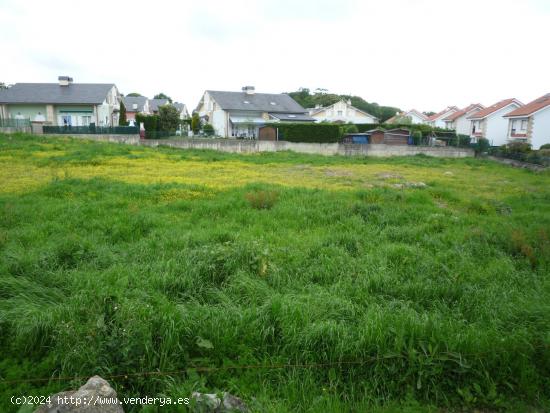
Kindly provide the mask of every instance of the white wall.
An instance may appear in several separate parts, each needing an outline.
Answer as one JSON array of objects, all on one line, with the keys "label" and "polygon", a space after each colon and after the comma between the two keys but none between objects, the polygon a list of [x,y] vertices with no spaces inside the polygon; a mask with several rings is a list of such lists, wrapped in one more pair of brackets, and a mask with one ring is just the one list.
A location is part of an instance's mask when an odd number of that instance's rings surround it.
[{"label": "white wall", "polygon": [[466,118],[470,115],[466,114],[462,116],[455,120],[456,129],[456,133],[458,134],[462,134],[470,136],[472,131],[471,120],[470,120]]},{"label": "white wall", "polygon": [[503,117],[506,114],[520,107],[517,103],[513,103],[493,113],[486,118],[487,123],[485,133],[485,138],[489,140],[490,144],[493,146],[498,146],[503,145],[507,143],[508,133],[508,126],[509,124],[508,119]]},{"label": "white wall", "polygon": [[214,128],[216,135],[224,137],[228,137],[228,134],[226,118],[226,112],[222,110],[216,110],[212,112],[212,116],[209,123],[211,123]]},{"label": "white wall", "polygon": [[550,143],[550,105],[543,110],[533,115],[534,118],[531,142],[533,149],[539,149],[541,145],[545,144]]},{"label": "white wall", "polygon": [[[349,122],[358,124],[365,123],[378,123],[378,121],[375,117],[367,115],[364,113],[359,111],[341,100],[333,105],[329,106],[319,113],[311,115],[317,122],[326,121],[332,122],[337,121]],[[341,111],[341,115],[337,114]]]}]

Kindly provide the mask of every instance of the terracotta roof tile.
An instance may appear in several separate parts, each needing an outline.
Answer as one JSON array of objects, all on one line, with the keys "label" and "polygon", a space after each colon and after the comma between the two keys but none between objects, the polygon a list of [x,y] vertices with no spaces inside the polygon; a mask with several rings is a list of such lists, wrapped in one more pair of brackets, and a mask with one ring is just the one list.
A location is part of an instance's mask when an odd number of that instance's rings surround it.
[{"label": "terracotta roof tile", "polygon": [[516,103],[522,106],[524,105],[515,98],[510,98],[498,102],[472,115],[467,118],[470,119],[480,119],[484,118],[501,109],[507,106],[512,103]]},{"label": "terracotta roof tile", "polygon": [[477,107],[484,110],[484,106],[480,104],[471,104],[465,108],[454,113],[447,117],[442,120],[447,121],[454,121],[459,118],[463,116]]},{"label": "terracotta roof tile", "polygon": [[550,105],[550,92],[537,99],[503,116],[507,117],[524,116],[528,116]]},{"label": "terracotta roof tile", "polygon": [[430,121],[434,121],[438,119],[442,116],[448,112],[452,110],[458,111],[458,108],[455,106],[451,106],[449,107],[448,107],[442,111],[431,116],[429,116],[427,120]]}]

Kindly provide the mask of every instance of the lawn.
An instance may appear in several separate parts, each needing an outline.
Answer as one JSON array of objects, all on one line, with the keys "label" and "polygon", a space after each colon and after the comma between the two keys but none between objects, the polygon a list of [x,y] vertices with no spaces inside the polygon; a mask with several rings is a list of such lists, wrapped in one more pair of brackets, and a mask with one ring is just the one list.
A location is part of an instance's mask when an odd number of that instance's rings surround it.
[{"label": "lawn", "polygon": [[414,412],[469,409],[543,411],[550,409],[550,172],[535,173],[477,159],[436,159],[422,156],[386,159],[327,157],[282,153],[242,155],[160,148],[156,149],[59,138],[0,134],[0,412],[18,411],[8,400],[13,395],[44,395],[79,386],[95,373],[109,380],[120,396],[159,396],[189,397],[192,391],[208,392],[227,391],[244,399],[254,412]]}]

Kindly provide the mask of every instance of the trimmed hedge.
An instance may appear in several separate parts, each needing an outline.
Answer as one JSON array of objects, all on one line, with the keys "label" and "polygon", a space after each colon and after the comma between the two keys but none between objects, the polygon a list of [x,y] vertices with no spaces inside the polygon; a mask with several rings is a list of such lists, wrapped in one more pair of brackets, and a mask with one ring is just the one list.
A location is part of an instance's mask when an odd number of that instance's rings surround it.
[{"label": "trimmed hedge", "polygon": [[297,123],[278,123],[269,125],[278,129],[279,140],[294,142],[328,143],[335,143],[339,142],[341,136],[340,129],[340,125],[335,124]]},{"label": "trimmed hedge", "polygon": [[145,130],[151,132],[160,130],[159,129],[160,124],[159,120],[159,116],[157,115],[147,115],[139,113],[137,113],[135,117],[137,123],[143,123],[144,125]]}]

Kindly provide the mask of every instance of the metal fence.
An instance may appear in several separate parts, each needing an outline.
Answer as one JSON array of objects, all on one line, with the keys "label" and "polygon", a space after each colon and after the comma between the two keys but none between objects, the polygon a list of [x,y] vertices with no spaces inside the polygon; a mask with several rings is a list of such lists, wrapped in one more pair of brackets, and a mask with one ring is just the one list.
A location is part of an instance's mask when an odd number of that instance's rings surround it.
[{"label": "metal fence", "polygon": [[135,126],[118,126],[106,127],[100,126],[91,125],[87,126],[43,126],[43,134],[109,134],[126,135],[139,134],[139,127]]},{"label": "metal fence", "polygon": [[23,119],[14,119],[10,118],[6,119],[4,118],[0,118],[0,127],[20,129],[27,128],[31,127],[31,122],[29,118]]}]

